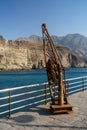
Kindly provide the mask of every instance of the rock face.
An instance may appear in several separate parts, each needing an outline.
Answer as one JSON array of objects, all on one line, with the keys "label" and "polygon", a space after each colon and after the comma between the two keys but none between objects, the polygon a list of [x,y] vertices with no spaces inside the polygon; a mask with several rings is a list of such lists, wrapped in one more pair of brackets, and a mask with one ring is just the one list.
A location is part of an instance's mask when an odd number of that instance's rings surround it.
[{"label": "rock face", "polygon": [[21,41],[4,41],[2,45],[2,43],[0,43],[0,70],[7,70],[12,69],[10,70],[21,69],[25,69],[38,68],[43,67],[43,54],[42,45],[40,44],[41,45],[37,44],[35,49],[35,44],[31,44],[27,42]]},{"label": "rock face", "polygon": [[74,52],[70,49],[64,46],[58,46],[57,44],[56,48],[57,46],[57,49],[59,52],[61,56],[61,61],[64,67],[86,67],[87,66],[86,62],[83,57],[78,55],[78,54]]},{"label": "rock face", "polygon": [[[40,43],[31,43],[27,41],[12,41],[10,40],[6,41],[1,35],[0,37],[0,70],[13,70],[18,69],[16,70],[23,69],[28,69],[37,68],[41,68],[45,67],[44,61],[43,48],[42,44]],[[69,66],[78,67],[82,67],[86,66],[86,64],[83,58],[79,56],[75,53],[74,53],[68,48],[64,46],[62,46],[58,44],[57,46],[56,44],[57,49],[59,52],[61,56],[61,60],[64,67],[71,67]]]}]

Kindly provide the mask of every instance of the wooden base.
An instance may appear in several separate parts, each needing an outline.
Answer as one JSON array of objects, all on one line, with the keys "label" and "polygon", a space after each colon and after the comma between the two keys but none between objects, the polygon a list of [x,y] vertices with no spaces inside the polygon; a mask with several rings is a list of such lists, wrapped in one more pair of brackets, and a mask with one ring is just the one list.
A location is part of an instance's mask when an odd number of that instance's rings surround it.
[{"label": "wooden base", "polygon": [[67,113],[71,112],[73,107],[72,106],[71,104],[65,104],[61,105],[50,105],[50,109],[53,114],[62,113]]}]

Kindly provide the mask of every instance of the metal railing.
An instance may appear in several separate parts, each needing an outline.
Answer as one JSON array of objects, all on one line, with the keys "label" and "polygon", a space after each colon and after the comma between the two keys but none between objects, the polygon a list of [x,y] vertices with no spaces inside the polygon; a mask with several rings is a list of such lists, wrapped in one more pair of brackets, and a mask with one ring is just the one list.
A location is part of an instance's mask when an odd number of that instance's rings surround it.
[{"label": "metal railing", "polygon": [[[36,84],[25,86],[18,87],[14,88],[12,88],[0,90],[0,117],[7,116],[9,116],[10,117],[12,113],[27,109],[31,107],[35,107],[35,105],[37,105],[45,103],[46,96],[48,97],[47,95],[49,95],[49,91],[46,95],[45,93],[44,90],[44,86],[45,86],[49,83],[43,83],[41,84]],[[47,87],[46,91],[47,93],[48,89]]]},{"label": "metal railing", "polygon": [[67,95],[72,95],[70,94],[76,93],[81,91],[85,91],[87,88],[87,76],[81,76],[83,77],[72,78],[68,79],[65,81],[66,85]]},{"label": "metal railing", "polygon": [[[36,84],[25,86],[18,87],[6,89],[0,90],[0,117],[4,117],[6,116],[10,117],[11,115],[12,114],[16,112],[28,109],[32,107],[36,107],[34,106],[39,105],[46,103],[45,104],[50,101],[50,94],[48,84],[47,82],[40,84]],[[87,88],[87,76],[83,76],[85,77],[81,77],[66,79],[65,81],[67,93],[67,95],[71,95],[71,94],[86,90]]]}]

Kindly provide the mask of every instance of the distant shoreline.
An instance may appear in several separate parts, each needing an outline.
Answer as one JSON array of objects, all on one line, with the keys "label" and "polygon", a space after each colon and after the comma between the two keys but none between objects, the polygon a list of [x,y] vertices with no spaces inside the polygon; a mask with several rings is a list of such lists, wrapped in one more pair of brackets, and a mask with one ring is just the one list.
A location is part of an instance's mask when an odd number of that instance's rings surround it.
[{"label": "distant shoreline", "polygon": [[[42,69],[36,68],[34,69],[6,69],[0,70],[0,72],[22,72],[29,71],[33,71],[36,70],[34,71],[38,70],[36,71],[45,70],[45,68],[40,68]],[[66,68],[65,70],[69,70],[71,68],[83,68],[87,68],[87,67],[70,67],[70,68]]]},{"label": "distant shoreline", "polygon": [[41,70],[45,70],[45,68],[40,69],[36,68],[37,69],[11,69],[5,70],[7,69],[3,70],[0,70],[0,72],[20,72],[31,71],[38,70],[36,71],[40,70],[39,71]]}]

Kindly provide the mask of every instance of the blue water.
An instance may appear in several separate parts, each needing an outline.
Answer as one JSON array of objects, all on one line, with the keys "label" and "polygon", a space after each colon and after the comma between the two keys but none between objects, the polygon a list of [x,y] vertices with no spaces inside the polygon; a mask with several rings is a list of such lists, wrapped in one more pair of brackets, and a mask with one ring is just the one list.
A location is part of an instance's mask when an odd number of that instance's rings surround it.
[{"label": "blue water", "polygon": [[4,88],[8,88],[20,86],[28,85],[33,84],[42,83],[48,80],[47,79],[47,78],[45,70],[33,70],[31,71],[21,71],[17,72],[19,71],[15,72],[17,71],[13,72],[0,72],[0,89]]},{"label": "blue water", "polygon": [[[33,84],[42,83],[47,81],[47,77],[46,72],[45,70],[33,70],[29,71],[17,71],[17,72],[15,71],[11,72],[13,71],[7,72],[0,72],[0,89],[15,87],[20,86],[28,85]],[[87,68],[71,68],[67,70],[66,71],[66,78],[73,78],[81,76],[87,76]]]},{"label": "blue water", "polygon": [[87,76],[87,68],[71,68],[67,70],[66,71],[66,78],[72,78],[84,76]]}]

